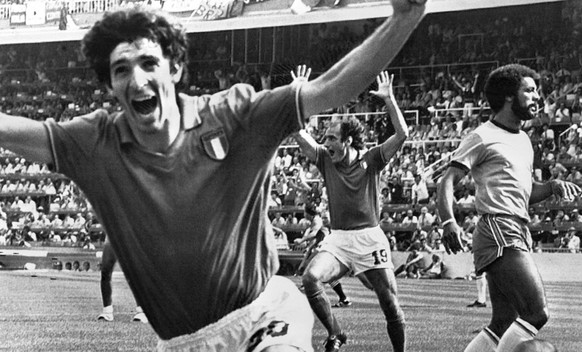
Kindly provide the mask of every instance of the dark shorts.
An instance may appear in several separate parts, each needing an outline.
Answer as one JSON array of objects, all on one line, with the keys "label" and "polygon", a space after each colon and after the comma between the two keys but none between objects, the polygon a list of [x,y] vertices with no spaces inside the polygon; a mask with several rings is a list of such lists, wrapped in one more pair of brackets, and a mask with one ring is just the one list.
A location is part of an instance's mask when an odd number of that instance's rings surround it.
[{"label": "dark shorts", "polygon": [[484,272],[487,266],[503,255],[503,249],[510,248],[530,252],[532,247],[532,237],[525,221],[514,216],[504,215],[483,214],[478,222],[475,233],[473,237],[473,248],[475,269],[477,274]]}]

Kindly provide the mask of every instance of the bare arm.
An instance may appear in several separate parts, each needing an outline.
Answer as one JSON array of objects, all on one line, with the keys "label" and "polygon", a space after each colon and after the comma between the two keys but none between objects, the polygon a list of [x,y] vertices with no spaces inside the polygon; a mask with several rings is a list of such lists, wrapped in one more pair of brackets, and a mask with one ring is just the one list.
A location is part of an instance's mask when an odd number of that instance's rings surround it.
[{"label": "bare arm", "polygon": [[386,65],[388,65],[398,53],[409,37],[412,32],[420,22],[425,13],[425,6],[426,0],[391,0],[394,14],[380,26],[376,30],[371,36],[360,45],[354,49],[322,75],[312,81],[304,83],[300,92],[300,100],[302,104],[302,113],[305,118],[330,108],[334,108],[343,104],[367,88],[367,87]]},{"label": "bare arm", "polygon": [[554,180],[544,183],[534,182],[532,186],[532,191],[530,197],[530,204],[534,204],[544,200],[553,195],[555,195],[567,201],[573,201],[575,197],[579,196],[582,191],[580,187],[573,183],[561,180]]},{"label": "bare arm", "polygon": [[18,116],[13,116],[0,113],[0,146],[22,156],[27,160],[45,164],[53,164],[53,159],[49,141],[48,133],[43,123],[38,121]]},{"label": "bare arm", "polygon": [[378,90],[369,92],[384,100],[387,108],[387,112],[391,119],[392,124],[395,129],[395,133],[391,136],[381,145],[381,149],[384,160],[389,161],[392,157],[402,145],[409,135],[407,126],[402,113],[398,106],[393,93],[393,84],[394,74],[390,75],[384,70],[381,74],[377,76]]},{"label": "bare arm", "polygon": [[438,186],[437,195],[438,193],[437,206],[442,222],[448,222],[443,227],[443,243],[448,254],[452,251],[454,253],[463,250],[461,239],[462,230],[455,220],[453,211],[454,197],[454,188],[465,175],[465,171],[456,167],[448,167]]},{"label": "bare arm", "polygon": [[294,137],[298,144],[302,152],[306,157],[315,162],[316,160],[316,149],[318,144],[315,140],[307,131],[303,129],[296,133]]}]

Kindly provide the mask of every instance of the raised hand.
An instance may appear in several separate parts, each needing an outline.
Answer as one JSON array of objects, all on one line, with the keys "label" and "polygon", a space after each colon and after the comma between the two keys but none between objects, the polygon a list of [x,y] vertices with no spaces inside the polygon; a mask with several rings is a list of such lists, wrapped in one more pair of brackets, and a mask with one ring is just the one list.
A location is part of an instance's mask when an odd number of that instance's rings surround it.
[{"label": "raised hand", "polygon": [[298,65],[296,71],[297,72],[292,71],[290,72],[293,79],[293,82],[305,82],[309,80],[309,77],[311,73],[311,68],[307,67],[307,65]]},{"label": "raised hand", "polygon": [[424,8],[424,7],[428,0],[392,0],[391,2],[395,13],[404,13],[408,12],[416,7],[417,8]]},{"label": "raised hand", "polygon": [[390,74],[386,71],[383,71],[377,76],[376,81],[378,85],[378,90],[373,90],[369,92],[384,100],[388,99],[393,97],[393,84],[394,74]]}]

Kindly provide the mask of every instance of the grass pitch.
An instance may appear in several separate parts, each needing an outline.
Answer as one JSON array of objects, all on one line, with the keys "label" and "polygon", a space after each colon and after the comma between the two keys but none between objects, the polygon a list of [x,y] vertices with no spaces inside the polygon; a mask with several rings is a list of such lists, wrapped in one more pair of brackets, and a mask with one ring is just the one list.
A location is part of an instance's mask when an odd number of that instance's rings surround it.
[{"label": "grass pitch", "polygon": [[[95,321],[101,310],[101,301],[99,288],[99,272],[83,273],[47,271],[0,271],[0,351],[154,351],[157,339],[150,326],[130,321],[134,313],[135,303],[123,276],[116,272],[113,281],[113,297],[115,309],[115,321],[111,323]],[[462,351],[478,330],[487,324],[491,313],[490,308],[467,308],[466,305],[475,299],[476,290],[474,281],[452,280],[410,280],[398,279],[399,297],[406,315],[408,352],[423,351],[435,352]],[[385,330],[385,322],[373,292],[366,290],[355,278],[344,278],[342,282],[344,289],[355,304],[347,308],[335,308],[334,312],[348,336],[348,343],[342,348],[342,352],[360,352],[391,351],[391,346]],[[561,352],[582,352],[582,308],[581,301],[582,283],[547,282],[546,287],[551,315],[550,320],[538,336],[555,344]],[[313,344],[316,351],[323,351],[322,341],[328,335],[317,320],[314,331]],[[331,290],[327,292],[333,302],[337,297]]]}]

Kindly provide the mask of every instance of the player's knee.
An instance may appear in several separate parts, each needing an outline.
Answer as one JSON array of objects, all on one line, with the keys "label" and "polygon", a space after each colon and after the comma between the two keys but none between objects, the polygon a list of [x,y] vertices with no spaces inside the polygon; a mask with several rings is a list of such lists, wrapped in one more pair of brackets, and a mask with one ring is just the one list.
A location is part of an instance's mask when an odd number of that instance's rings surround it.
[{"label": "player's knee", "polygon": [[318,275],[317,275],[311,271],[308,270],[303,273],[302,278],[302,283],[307,293],[312,292],[310,293],[320,290],[323,285]]}]

